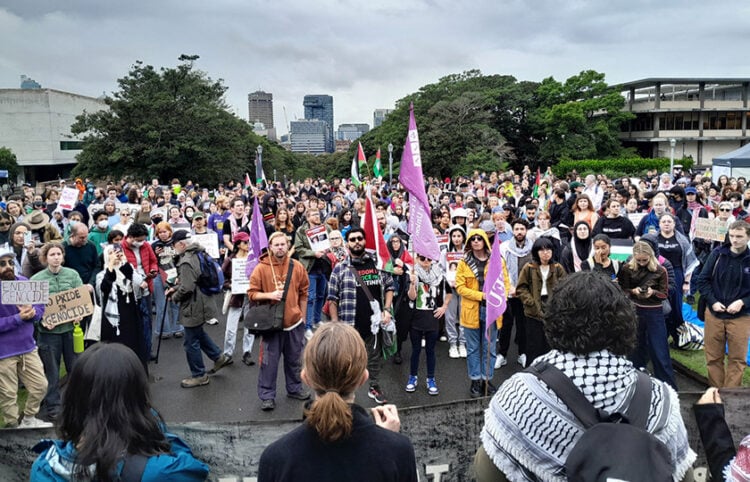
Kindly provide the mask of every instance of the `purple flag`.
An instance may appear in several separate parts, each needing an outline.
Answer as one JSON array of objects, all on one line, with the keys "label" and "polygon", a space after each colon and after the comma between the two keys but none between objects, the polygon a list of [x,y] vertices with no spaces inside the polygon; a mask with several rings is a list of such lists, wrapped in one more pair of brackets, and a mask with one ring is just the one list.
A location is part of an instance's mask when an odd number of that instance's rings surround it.
[{"label": "purple flag", "polygon": [[416,253],[434,260],[440,260],[440,251],[435,234],[433,230],[430,212],[430,207],[424,187],[424,177],[422,171],[422,167],[418,133],[413,110],[413,105],[411,103],[408,133],[402,156],[399,177],[399,181],[409,193],[409,212],[408,231],[413,241],[414,249]]},{"label": "purple flag", "polygon": [[268,247],[268,241],[263,216],[260,211],[260,199],[256,197],[254,201],[253,213],[250,225],[250,237],[249,250],[245,272],[249,279],[252,272],[257,265],[263,249]]},{"label": "purple flag", "polygon": [[503,265],[503,259],[500,250],[500,236],[495,236],[483,289],[486,301],[486,337],[489,341],[489,331],[492,324],[503,314],[506,309],[507,301],[507,295],[505,291],[505,281]]}]

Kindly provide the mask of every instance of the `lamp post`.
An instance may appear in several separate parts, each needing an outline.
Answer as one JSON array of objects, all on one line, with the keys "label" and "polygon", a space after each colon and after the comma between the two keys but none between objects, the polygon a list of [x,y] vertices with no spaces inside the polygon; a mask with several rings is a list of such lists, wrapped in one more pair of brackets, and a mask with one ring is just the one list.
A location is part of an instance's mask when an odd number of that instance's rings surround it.
[{"label": "lamp post", "polygon": [[389,184],[392,189],[392,169],[393,159],[392,155],[393,149],[393,144],[389,143],[387,147],[389,154]]},{"label": "lamp post", "polygon": [[258,169],[257,171],[259,161],[262,162],[262,155],[263,149],[262,145],[258,145],[256,149],[257,156],[256,163],[256,185],[258,181],[257,177]]},{"label": "lamp post", "polygon": [[670,159],[670,182],[673,181],[674,173],[674,156],[676,143],[676,139],[672,137],[669,141],[670,146],[671,150]]}]

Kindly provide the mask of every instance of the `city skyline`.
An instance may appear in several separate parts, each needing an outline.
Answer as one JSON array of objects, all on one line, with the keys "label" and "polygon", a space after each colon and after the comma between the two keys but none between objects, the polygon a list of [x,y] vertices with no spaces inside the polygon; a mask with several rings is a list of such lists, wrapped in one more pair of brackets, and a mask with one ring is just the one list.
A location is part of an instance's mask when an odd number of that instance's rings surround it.
[{"label": "city skyline", "polygon": [[532,2],[477,0],[468,5],[442,0],[419,0],[407,3],[385,0],[362,3],[349,0],[324,0],[313,4],[296,0],[274,2],[221,0],[208,4],[191,0],[154,2],[138,0],[124,4],[71,0],[67,2],[6,0],[0,8],[0,41],[7,47],[0,52],[0,88],[19,88],[21,75],[27,75],[47,88],[95,97],[117,90],[117,82],[138,59],[157,68],[176,66],[181,53],[201,56],[195,65],[213,79],[224,79],[227,102],[236,116],[247,120],[247,94],[260,90],[274,94],[274,121],[278,135],[286,134],[288,122],[304,118],[303,97],[313,91],[331,95],[335,100],[334,118],[337,124],[372,122],[374,109],[392,109],[396,101],[447,75],[478,68],[485,74],[514,75],[518,80],[539,81],[550,76],[562,81],[588,68],[605,73],[609,84],[651,77],[750,77],[750,63],[743,49],[749,37],[750,5],[737,0],[715,4],[690,0],[586,2]]}]

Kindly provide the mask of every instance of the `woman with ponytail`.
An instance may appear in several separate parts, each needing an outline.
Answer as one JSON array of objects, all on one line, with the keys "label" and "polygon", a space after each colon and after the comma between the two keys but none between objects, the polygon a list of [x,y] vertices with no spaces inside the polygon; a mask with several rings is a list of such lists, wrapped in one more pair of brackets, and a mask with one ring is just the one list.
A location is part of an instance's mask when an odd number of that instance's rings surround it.
[{"label": "woman with ponytail", "polygon": [[305,423],[266,448],[260,458],[258,477],[259,482],[274,481],[320,480],[335,481],[418,481],[413,447],[408,438],[398,433],[401,425],[394,405],[384,405],[373,408],[371,414],[354,403],[355,391],[364,385],[368,378],[366,349],[361,337],[355,329],[347,324],[333,322],[322,325],[307,343],[303,357],[302,381],[313,390],[314,400],[305,413]]}]

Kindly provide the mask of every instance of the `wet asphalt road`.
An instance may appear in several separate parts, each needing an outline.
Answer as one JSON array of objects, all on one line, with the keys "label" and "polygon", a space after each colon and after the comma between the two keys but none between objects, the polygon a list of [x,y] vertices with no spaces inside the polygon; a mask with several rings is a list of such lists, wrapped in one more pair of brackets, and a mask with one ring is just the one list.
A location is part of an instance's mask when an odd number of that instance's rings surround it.
[{"label": "wet asphalt road", "polygon": [[[153,403],[168,423],[197,421],[206,422],[238,422],[301,419],[304,402],[288,398],[284,388],[283,369],[280,363],[277,387],[276,409],[269,412],[262,412],[257,394],[258,365],[247,366],[241,362],[242,353],[240,343],[236,348],[233,364],[212,375],[210,385],[188,389],[181,388],[180,381],[190,375],[182,344],[182,339],[162,340],[159,364],[150,364],[150,373],[154,381],[151,385]],[[438,396],[429,396],[425,386],[426,367],[423,351],[420,362],[419,383],[416,393],[408,393],[403,390],[409,375],[409,360],[411,353],[411,345],[408,341],[402,350],[403,364],[397,365],[390,360],[385,361],[380,377],[381,387],[390,402],[400,407],[422,406],[461,400],[469,398],[469,385],[465,359],[452,359],[448,357],[448,342],[437,342],[436,381],[440,391]],[[507,365],[495,372],[493,382],[496,386],[522,368],[515,360],[518,359],[512,342]],[[219,347],[223,347],[225,316],[220,316],[218,325],[205,327],[207,332]],[[678,374],[677,381],[682,391],[703,391],[705,386]],[[375,406],[374,400],[367,398],[367,384],[356,393],[356,402],[365,407]],[[253,347],[253,359],[257,362],[259,341],[257,337]],[[214,363],[204,357],[208,369]]]}]

